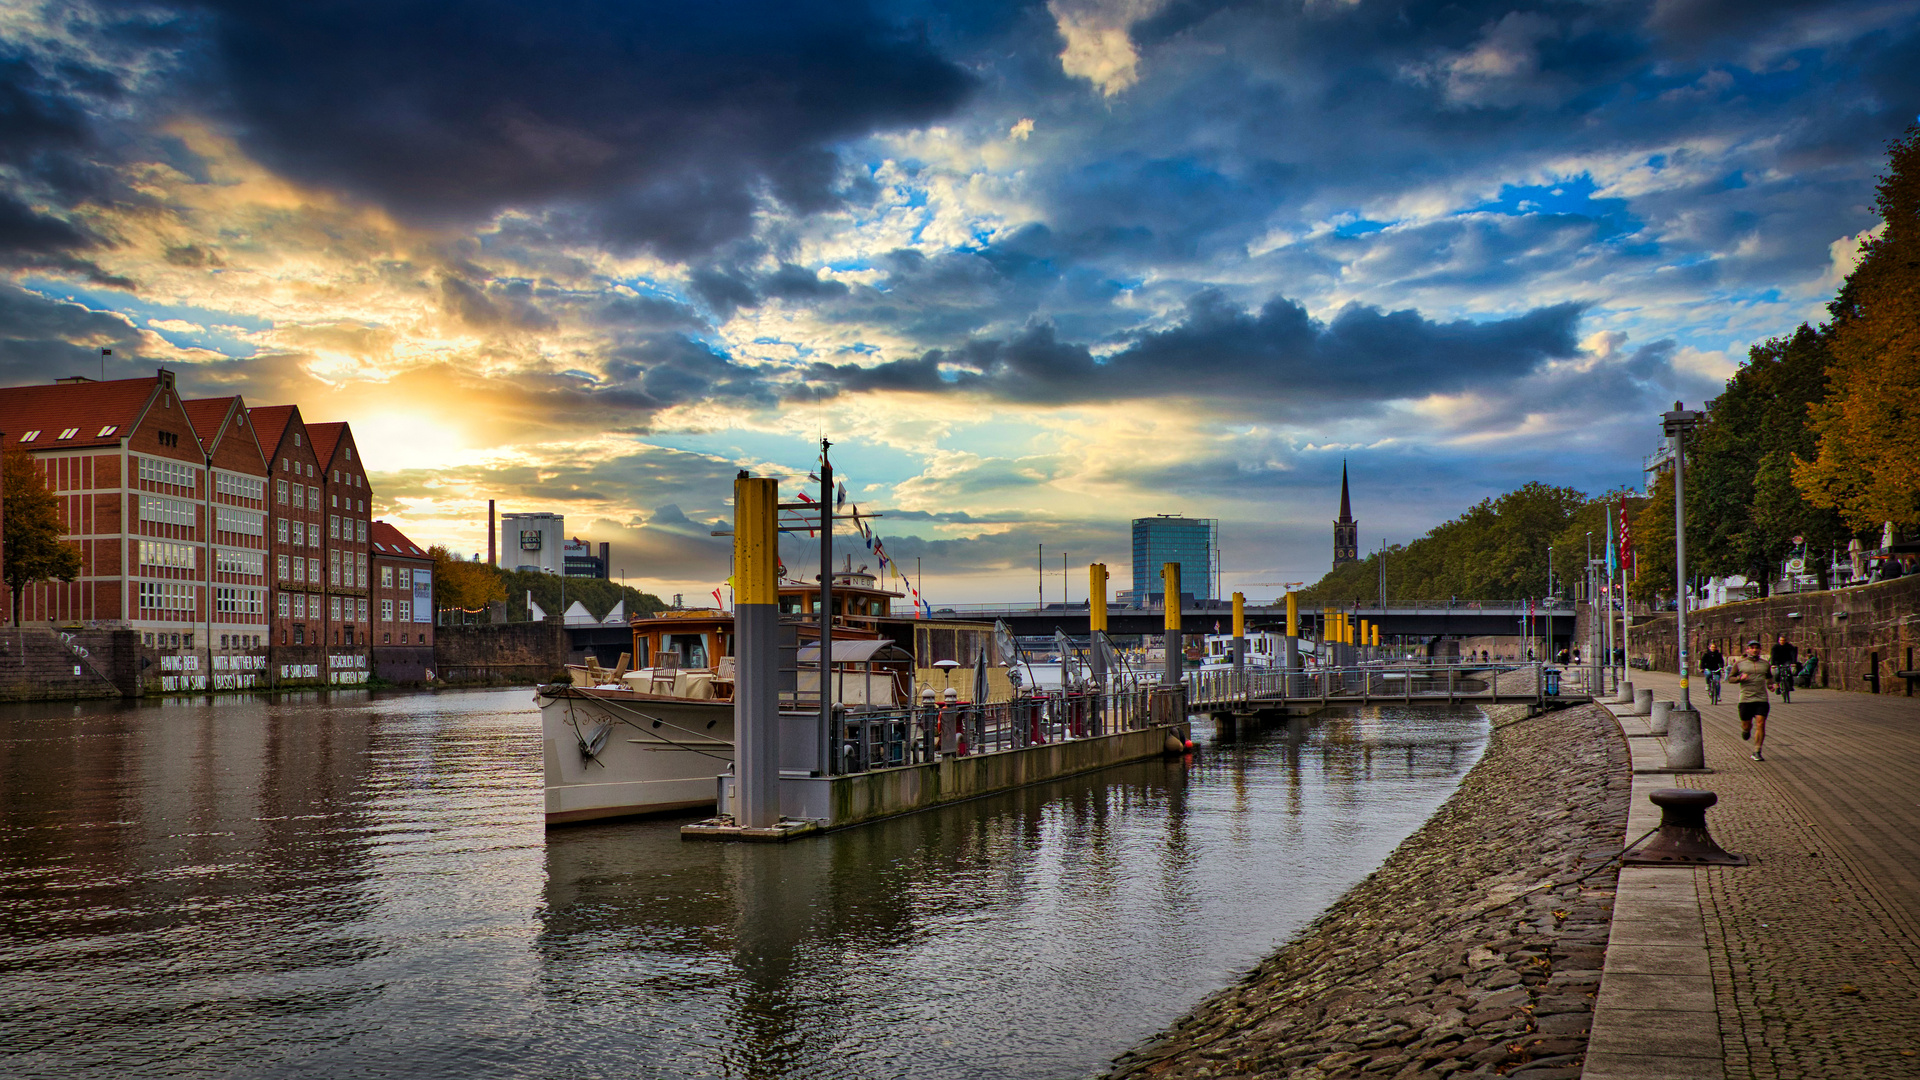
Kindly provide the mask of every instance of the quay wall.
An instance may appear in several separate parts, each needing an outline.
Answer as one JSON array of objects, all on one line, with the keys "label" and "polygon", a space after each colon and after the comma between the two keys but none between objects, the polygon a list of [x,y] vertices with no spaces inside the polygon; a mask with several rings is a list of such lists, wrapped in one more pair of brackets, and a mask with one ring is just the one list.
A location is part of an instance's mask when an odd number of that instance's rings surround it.
[{"label": "quay wall", "polygon": [[557,618],[542,622],[510,623],[437,627],[433,649],[435,673],[440,682],[455,685],[529,685],[565,679],[564,668],[569,661],[571,645],[565,626]]},{"label": "quay wall", "polygon": [[[1821,658],[1815,685],[1852,692],[1907,693],[1907,684],[1893,675],[1900,670],[1913,670],[1914,653],[1920,645],[1920,575],[1890,581],[1836,590],[1788,594],[1721,605],[1688,614],[1689,652],[1696,658],[1710,640],[1723,645],[1757,638],[1770,645],[1783,632],[1799,649],[1803,663],[1810,653]],[[1658,671],[1675,672],[1678,657],[1674,614],[1667,613],[1636,622],[1632,630],[1632,658]]]},{"label": "quay wall", "polygon": [[1432,819],[1294,940],[1153,1040],[1118,1057],[1110,1078],[1234,1077],[1399,1078],[1518,1073],[1540,1078],[1580,1076],[1608,935],[1617,874],[1611,864],[1625,829],[1631,770],[1626,741],[1607,710],[1591,705],[1530,717],[1526,706],[1487,706],[1496,726],[1485,754]]}]

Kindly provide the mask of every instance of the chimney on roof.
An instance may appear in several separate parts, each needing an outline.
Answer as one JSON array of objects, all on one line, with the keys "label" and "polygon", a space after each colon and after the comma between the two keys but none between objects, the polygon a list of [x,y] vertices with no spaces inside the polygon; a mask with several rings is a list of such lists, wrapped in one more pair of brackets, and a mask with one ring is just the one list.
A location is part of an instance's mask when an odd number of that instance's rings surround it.
[{"label": "chimney on roof", "polygon": [[488,550],[487,561],[489,565],[498,565],[497,558],[496,542],[495,501],[490,499],[488,514]]}]

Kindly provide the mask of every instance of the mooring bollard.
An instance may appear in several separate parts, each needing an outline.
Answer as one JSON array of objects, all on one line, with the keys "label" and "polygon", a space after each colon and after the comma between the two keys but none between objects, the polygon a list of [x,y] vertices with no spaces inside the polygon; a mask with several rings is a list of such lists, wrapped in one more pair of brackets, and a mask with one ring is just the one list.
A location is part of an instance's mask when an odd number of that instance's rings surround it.
[{"label": "mooring bollard", "polygon": [[1710,836],[1705,823],[1705,811],[1717,803],[1717,795],[1711,791],[1675,788],[1654,790],[1649,796],[1650,801],[1662,808],[1662,821],[1655,835],[1642,847],[1628,851],[1622,858],[1623,865],[1657,866],[1664,865],[1708,865],[1741,866],[1748,865],[1747,857],[1726,852]]},{"label": "mooring bollard", "polygon": [[1632,714],[1638,716],[1648,716],[1652,713],[1653,693],[1651,689],[1640,689],[1635,691],[1632,700]]},{"label": "mooring bollard", "polygon": [[1671,701],[1655,701],[1652,705],[1649,729],[1653,735],[1667,735],[1669,730],[1670,715],[1676,704]]},{"label": "mooring bollard", "polygon": [[1684,710],[1673,708],[1668,717],[1666,750],[1668,768],[1697,770],[1705,768],[1700,716],[1697,711],[1690,709]]}]

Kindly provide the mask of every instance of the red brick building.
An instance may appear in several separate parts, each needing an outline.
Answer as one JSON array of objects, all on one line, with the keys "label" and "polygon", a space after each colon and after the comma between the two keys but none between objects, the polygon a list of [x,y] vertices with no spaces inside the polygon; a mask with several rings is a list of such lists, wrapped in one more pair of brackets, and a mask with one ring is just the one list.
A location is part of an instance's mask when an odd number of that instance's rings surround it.
[{"label": "red brick building", "polygon": [[268,498],[268,466],[242,398],[233,396],[187,401],[186,408],[211,472],[209,550],[203,558],[207,571],[207,650],[211,655],[212,689],[243,689],[262,685],[268,661],[270,585],[268,574],[268,541],[271,525]]},{"label": "red brick building", "polygon": [[274,674],[278,683],[323,681],[323,644],[326,639],[323,530],[324,517],[320,466],[298,406],[254,407],[249,414],[268,461],[271,528],[268,575],[273,583],[269,617],[275,653]]},{"label": "red brick building", "polygon": [[432,601],[433,560],[427,550],[409,540],[396,528],[382,521],[371,522],[373,631],[373,662],[375,674],[388,682],[424,682],[433,680],[434,611]]},{"label": "red brick building", "polygon": [[326,528],[323,538],[326,564],[326,613],[330,684],[351,684],[366,681],[370,670],[368,645],[372,621],[370,586],[370,515],[371,493],[349,424],[342,421],[308,425],[320,473]]}]

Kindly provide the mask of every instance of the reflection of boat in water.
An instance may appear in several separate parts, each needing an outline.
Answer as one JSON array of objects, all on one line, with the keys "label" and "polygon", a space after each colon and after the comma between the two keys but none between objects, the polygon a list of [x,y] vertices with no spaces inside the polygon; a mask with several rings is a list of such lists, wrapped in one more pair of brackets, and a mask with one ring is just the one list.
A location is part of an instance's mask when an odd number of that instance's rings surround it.
[{"label": "reflection of boat in water", "polygon": [[[734,750],[734,678],[733,615],[721,610],[666,611],[632,620],[632,670],[602,668],[595,662],[569,667],[570,683],[540,687],[535,700],[541,708],[547,821],[549,825],[611,817],[712,807],[716,801],[716,776],[731,770]],[[901,595],[877,587],[873,575],[851,569],[833,576],[833,700],[854,711],[902,708],[910,704],[916,678],[914,653],[893,643],[917,641],[928,654],[955,650],[955,637],[976,638],[991,634],[891,617],[891,601]],[[782,713],[818,715],[818,585],[789,581],[778,589],[783,620]]]}]

